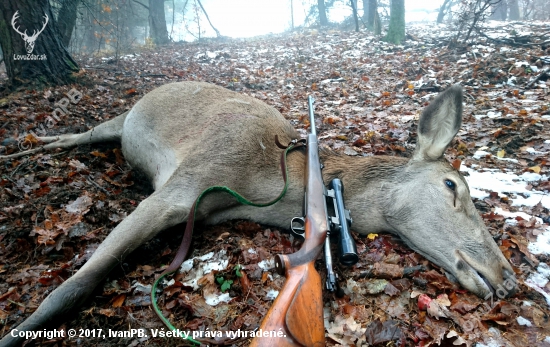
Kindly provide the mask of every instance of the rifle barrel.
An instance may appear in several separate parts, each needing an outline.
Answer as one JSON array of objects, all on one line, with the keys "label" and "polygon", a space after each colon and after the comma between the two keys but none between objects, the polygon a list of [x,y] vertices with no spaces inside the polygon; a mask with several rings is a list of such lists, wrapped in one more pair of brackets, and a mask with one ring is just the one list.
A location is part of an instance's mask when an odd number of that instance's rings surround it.
[{"label": "rifle barrel", "polygon": [[315,100],[310,94],[308,97],[308,105],[310,120],[310,128],[311,134],[315,135],[316,137],[316,131],[314,115],[314,110],[313,103]]}]

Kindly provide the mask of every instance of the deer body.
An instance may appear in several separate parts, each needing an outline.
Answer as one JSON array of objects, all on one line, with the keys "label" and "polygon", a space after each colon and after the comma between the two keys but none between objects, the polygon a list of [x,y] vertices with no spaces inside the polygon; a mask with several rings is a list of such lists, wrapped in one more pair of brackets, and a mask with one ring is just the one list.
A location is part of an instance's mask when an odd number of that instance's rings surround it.
[{"label": "deer body", "polygon": [[[18,330],[35,330],[83,302],[97,284],[129,253],[163,229],[184,222],[195,198],[206,187],[224,184],[254,202],[266,202],[277,196],[283,186],[279,161],[281,150],[273,143],[276,134],[282,144],[298,138],[298,134],[279,112],[259,100],[206,83],[183,82],[165,85],[147,94],[128,112],[85,133],[42,138],[47,149],[107,141],[121,141],[125,157],[132,166],[146,173],[153,184],[155,192],[113,230],[86,264],[74,275],[49,295],[36,312],[19,326]],[[442,267],[468,289],[481,297],[488,294],[508,277],[513,277],[512,269],[485,227],[471,200],[466,180],[444,159],[443,153],[461,125],[462,96],[460,87],[452,87],[437,98],[424,112],[420,119],[418,145],[411,159],[381,156],[354,158],[321,151],[325,183],[338,176],[344,183],[346,205],[353,213],[355,231],[363,234],[384,231],[397,234],[412,248]],[[233,199],[223,195],[207,196],[198,211],[198,218],[213,224],[228,219],[246,219],[287,229],[292,218],[301,215],[303,203],[305,158],[301,151],[293,151],[288,158],[290,188],[284,198],[273,206],[262,208],[237,205]],[[0,346],[10,346],[18,341],[8,335],[0,342]]]}]

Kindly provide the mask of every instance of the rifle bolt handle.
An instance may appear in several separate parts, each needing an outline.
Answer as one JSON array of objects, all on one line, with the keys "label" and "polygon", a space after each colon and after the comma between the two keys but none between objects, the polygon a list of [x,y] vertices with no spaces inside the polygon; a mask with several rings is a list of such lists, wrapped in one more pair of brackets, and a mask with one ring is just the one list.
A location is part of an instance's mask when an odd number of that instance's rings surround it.
[{"label": "rifle bolt handle", "polygon": [[285,261],[282,255],[276,255],[275,258],[275,265],[276,271],[279,275],[284,276],[286,273],[286,268]]}]

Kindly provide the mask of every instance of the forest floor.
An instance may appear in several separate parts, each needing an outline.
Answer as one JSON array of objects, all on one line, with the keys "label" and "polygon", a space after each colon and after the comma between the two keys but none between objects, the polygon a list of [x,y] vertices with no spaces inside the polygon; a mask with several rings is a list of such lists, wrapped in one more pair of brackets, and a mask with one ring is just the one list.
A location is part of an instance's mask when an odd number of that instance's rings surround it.
[{"label": "forest floor", "polygon": [[[36,144],[34,136],[82,132],[131,108],[144,94],[163,84],[179,81],[208,81],[255,97],[275,107],[304,135],[306,131],[308,93],[316,97],[316,114],[323,121],[318,131],[322,146],[349,156],[389,155],[408,156],[414,147],[418,117],[431,98],[452,84],[461,84],[465,90],[463,126],[445,156],[467,176],[475,204],[501,249],[517,271],[519,292],[511,298],[489,302],[474,296],[447,279],[443,270],[421,257],[392,235],[371,235],[367,238],[356,237],[360,260],[353,268],[336,267],[345,295],[342,299],[328,292],[324,294],[327,346],[406,345],[550,346],[549,224],[550,194],[550,101],[547,75],[529,85],[550,63],[549,49],[525,38],[549,29],[546,23],[515,24],[492,29],[492,39],[482,38],[460,49],[447,49],[449,33],[439,26],[414,26],[408,29],[409,38],[402,47],[387,44],[367,33],[310,30],[253,39],[178,44],[156,49],[141,49],[120,59],[80,57],[79,63],[89,83],[37,90],[21,90],[0,99],[0,154],[10,154]],[[110,231],[153,191],[142,175],[130,169],[117,144],[104,144],[38,154],[2,162],[0,168],[0,337],[28,317],[52,290],[80,268]],[[284,280],[270,267],[274,254],[294,252],[301,246],[287,231],[245,221],[232,221],[214,226],[197,226],[191,256],[196,258],[194,269],[178,274],[164,290],[159,301],[165,315],[181,330],[204,331],[249,331],[257,328]],[[149,294],[153,280],[173,258],[184,228],[180,226],[165,231],[137,250],[109,275],[84,305],[55,328],[118,330],[162,328],[162,324],[151,309]],[[51,346],[148,346],[182,345],[181,340],[154,338],[148,333],[148,338],[78,338],[34,341],[28,345]],[[51,118],[61,99],[80,93],[83,97],[66,106],[65,116]],[[426,295],[438,304],[425,311],[417,302]],[[424,269],[403,275],[403,269],[421,265]],[[195,291],[188,283],[198,280],[202,286]],[[511,36],[524,38],[510,44]],[[249,345],[249,339],[236,344]]]}]

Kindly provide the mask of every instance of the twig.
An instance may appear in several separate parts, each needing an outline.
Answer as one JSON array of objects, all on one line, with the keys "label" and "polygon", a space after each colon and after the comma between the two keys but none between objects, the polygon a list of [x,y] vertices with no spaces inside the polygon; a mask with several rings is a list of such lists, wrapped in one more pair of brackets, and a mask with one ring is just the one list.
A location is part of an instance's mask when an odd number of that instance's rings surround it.
[{"label": "twig", "polygon": [[149,10],[149,7],[148,6],[144,4],[139,1],[135,0],[132,1],[139,4],[142,6],[148,10]]},{"label": "twig", "polygon": [[546,67],[548,68],[543,69],[543,71],[531,81],[525,86],[525,89],[529,89],[544,76],[549,72],[550,68],[550,67]]},{"label": "twig", "polygon": [[120,70],[107,68],[101,67],[86,67],[83,69],[93,69],[100,70],[111,71],[120,72]]},{"label": "twig", "polygon": [[497,43],[505,44],[515,46],[525,47],[542,46],[550,43],[550,40],[534,43],[523,43],[517,42],[513,39],[498,39],[492,38],[487,35],[480,30],[476,28],[476,32],[481,36],[486,38],[487,39]]},{"label": "twig", "polygon": [[210,20],[208,15],[202,4],[200,0],[197,0],[210,25],[216,33],[217,37],[219,37],[221,36],[219,31],[215,28]]},{"label": "twig", "polygon": [[96,182],[92,180],[87,177],[86,180],[89,183],[95,186],[99,189],[101,190],[108,195],[110,195],[110,192],[106,190],[106,189],[102,187]]}]

